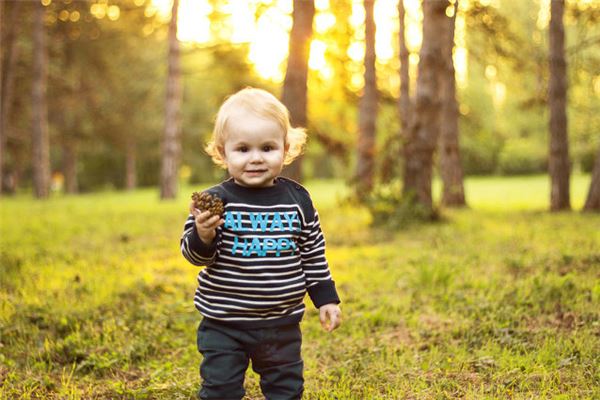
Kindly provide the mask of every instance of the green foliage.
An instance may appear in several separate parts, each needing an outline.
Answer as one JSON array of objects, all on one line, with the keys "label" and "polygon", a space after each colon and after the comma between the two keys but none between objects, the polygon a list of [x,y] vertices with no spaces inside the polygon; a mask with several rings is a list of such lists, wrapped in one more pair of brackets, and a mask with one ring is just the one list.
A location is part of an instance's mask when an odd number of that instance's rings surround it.
[{"label": "green foliage", "polygon": [[85,157],[85,162],[81,163],[80,168],[78,172],[85,178],[80,181],[80,191],[85,192],[106,188],[123,188],[125,178],[123,173],[125,161],[123,155],[118,153],[112,152],[110,146],[105,145],[87,151]]},{"label": "green foliage", "polygon": [[[540,23],[539,1],[534,8],[528,3],[503,1],[495,5],[485,5],[481,2],[474,2],[464,12],[466,27],[465,43],[469,53],[468,78],[465,86],[460,87],[458,96],[461,106],[461,149],[466,174],[487,174],[499,172],[505,174],[519,174],[543,171],[543,153],[547,154],[548,120],[547,107],[548,63],[548,29]],[[600,31],[597,21],[600,10],[598,2],[583,3],[568,0],[565,11],[566,59],[568,67],[569,101],[567,106],[570,147],[578,150],[571,153],[574,164],[582,164],[584,171],[589,165],[587,153],[597,150],[597,142],[589,127],[598,125],[599,113],[591,111],[599,109],[600,101],[598,90],[593,83],[595,73],[590,70],[598,70],[600,53],[594,44]],[[495,99],[498,83],[504,88],[504,95]],[[504,141],[509,142],[505,148]]]},{"label": "green foliage", "polygon": [[547,152],[545,148],[542,144],[532,141],[518,140],[510,140],[505,143],[500,154],[498,162],[497,170],[500,174],[507,175],[526,175],[547,172]]},{"label": "green foliage", "polygon": [[[331,335],[321,330],[317,311],[309,305],[302,327],[307,399],[494,398],[597,398],[600,394],[597,383],[600,286],[596,275],[600,259],[599,216],[586,214],[538,212],[547,202],[548,179],[541,177],[467,179],[466,188],[472,210],[448,210],[448,224],[413,225],[396,233],[369,228],[368,210],[347,204],[340,205],[332,193],[344,197],[350,190],[336,181],[310,182],[308,186],[319,212],[328,243],[328,260],[343,302],[344,324]],[[41,203],[24,196],[0,199],[0,398],[193,399],[199,384],[198,367],[200,357],[194,345],[199,316],[192,303],[198,269],[188,264],[179,253],[178,242],[187,212],[188,197],[184,193],[172,203],[159,202],[156,190],[143,191],[55,197]],[[582,204],[589,179],[574,178],[573,204]],[[250,371],[246,383],[248,398],[261,398],[257,375]]]},{"label": "green foliage", "polygon": [[[500,149],[502,146],[501,139],[492,132],[488,132],[484,130],[474,131],[467,127],[464,132],[463,130],[460,137],[460,153],[462,166],[466,175],[487,175],[495,173]],[[483,141],[488,145],[482,146]]]},{"label": "green foliage", "polygon": [[[79,186],[84,191],[123,186],[128,149],[135,148],[138,183],[143,186],[157,184],[159,178],[161,139],[163,131],[166,61],[166,25],[162,17],[147,10],[151,1],[125,0],[110,3],[94,0],[76,1],[56,0],[47,5],[47,29],[49,37],[48,94],[53,173],[65,167],[65,143],[73,144],[77,154]],[[547,153],[548,119],[546,110],[548,73],[547,30],[541,23],[540,3],[502,1],[492,3],[475,1],[459,6],[457,44],[466,48],[468,57],[466,65],[457,65],[457,77],[465,66],[466,80],[458,82],[457,95],[460,105],[460,142],[463,166],[467,175],[528,173],[541,170],[541,154]],[[346,1],[332,0],[327,11],[335,16],[335,23],[325,32],[314,32],[314,38],[325,44],[325,57],[331,71],[309,70],[308,87],[309,144],[304,160],[307,177],[348,178],[352,177],[358,127],[357,107],[363,63],[349,58],[348,49],[364,37],[362,27],[350,23],[354,5]],[[184,97],[182,108],[182,165],[191,172],[190,183],[219,180],[223,175],[204,153],[203,147],[210,134],[215,113],[225,96],[247,85],[262,87],[280,95],[281,82],[266,82],[257,75],[248,59],[248,44],[229,44],[228,4],[214,0],[210,17],[213,42],[198,44],[182,43],[181,62]],[[565,18],[567,63],[569,74],[569,135],[574,165],[587,172],[599,144],[592,127],[600,126],[600,99],[597,72],[600,66],[597,38],[600,33],[598,2],[567,1]],[[20,179],[20,187],[27,187],[31,179],[30,145],[31,7],[23,6],[18,21],[16,87],[4,157],[5,171]],[[385,159],[398,159],[399,144],[394,138],[398,133],[397,98],[399,61],[394,57],[388,63],[378,62],[379,114],[377,126],[378,169],[386,169]],[[119,7],[119,19],[98,18],[92,14],[92,5]],[[10,11],[16,2],[4,2],[3,35],[8,28]],[[256,18],[276,5],[260,1],[254,8]],[[414,94],[416,75],[412,74],[411,89]],[[3,61],[8,56],[3,46]],[[397,170],[390,175],[400,176]]]},{"label": "green foliage", "polygon": [[372,216],[373,226],[395,230],[398,229],[403,229],[414,223],[437,220],[439,217],[437,211],[432,212],[415,201],[414,195],[403,195],[402,190],[402,184],[400,180],[393,180],[392,182],[377,185],[367,199],[365,204]]},{"label": "green foliage", "polygon": [[587,173],[591,173],[594,167],[596,160],[598,151],[593,148],[587,148],[579,155],[581,171]]},{"label": "green foliage", "polygon": [[499,152],[502,145],[503,138],[496,127],[497,115],[491,99],[490,90],[487,82],[484,77],[484,67],[475,63],[469,67],[469,83],[467,87],[459,91],[459,97],[462,103],[459,124],[459,135],[462,164],[467,175],[477,175],[490,174],[495,172]]}]

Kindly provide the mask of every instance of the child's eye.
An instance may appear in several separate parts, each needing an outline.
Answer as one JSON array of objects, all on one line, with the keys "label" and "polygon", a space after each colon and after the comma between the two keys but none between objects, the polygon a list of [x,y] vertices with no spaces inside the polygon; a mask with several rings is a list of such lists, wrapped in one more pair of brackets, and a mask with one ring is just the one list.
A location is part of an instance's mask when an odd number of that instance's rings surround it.
[{"label": "child's eye", "polygon": [[244,146],[242,146],[237,149],[241,152],[246,152],[248,151],[248,147]]},{"label": "child's eye", "polygon": [[274,149],[273,148],[273,147],[269,145],[265,145],[264,147],[263,145],[263,151],[268,152]]}]

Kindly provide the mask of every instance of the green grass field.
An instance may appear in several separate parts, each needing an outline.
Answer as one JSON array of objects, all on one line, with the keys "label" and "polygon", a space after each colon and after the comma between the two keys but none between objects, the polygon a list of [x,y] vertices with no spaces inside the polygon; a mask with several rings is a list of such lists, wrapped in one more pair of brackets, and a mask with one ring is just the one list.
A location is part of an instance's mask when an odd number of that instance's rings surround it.
[{"label": "green grass field", "polygon": [[[343,326],[330,335],[322,331],[312,305],[303,321],[306,399],[477,399],[600,398],[600,215],[575,212],[547,213],[548,185],[547,177],[514,178],[472,178],[466,182],[469,210],[443,210],[444,221],[392,233],[369,227],[369,213],[337,201],[348,192],[340,182],[311,182],[307,185],[319,210],[328,243],[328,258],[342,298]],[[0,399],[115,399],[193,399],[199,384],[198,367],[200,359],[194,343],[199,316],[192,304],[197,269],[181,257],[178,244],[192,188],[186,187],[177,201],[160,203],[155,190],[56,197],[38,202],[24,196],[0,199]],[[590,178],[578,176],[573,179],[573,205],[581,208]],[[256,374],[247,374],[248,399],[261,399]]]}]

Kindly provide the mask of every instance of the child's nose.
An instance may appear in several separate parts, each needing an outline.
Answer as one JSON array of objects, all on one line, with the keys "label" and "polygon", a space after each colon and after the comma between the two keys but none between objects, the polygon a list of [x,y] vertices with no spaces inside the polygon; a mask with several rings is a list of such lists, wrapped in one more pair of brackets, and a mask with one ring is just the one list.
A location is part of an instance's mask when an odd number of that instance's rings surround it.
[{"label": "child's nose", "polygon": [[252,151],[251,158],[251,162],[262,162],[262,155],[260,151]]}]

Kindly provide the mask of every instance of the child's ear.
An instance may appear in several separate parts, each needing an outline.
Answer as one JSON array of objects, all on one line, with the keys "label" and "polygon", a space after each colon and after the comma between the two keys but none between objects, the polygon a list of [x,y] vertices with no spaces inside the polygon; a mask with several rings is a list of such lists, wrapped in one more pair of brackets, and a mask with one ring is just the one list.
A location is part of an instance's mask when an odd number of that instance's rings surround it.
[{"label": "child's ear", "polygon": [[287,153],[288,153],[290,146],[290,144],[289,143],[285,143],[284,148],[284,152]]},{"label": "child's ear", "polygon": [[224,146],[220,145],[217,145],[216,148],[218,152],[223,159],[225,159],[225,153]]}]

